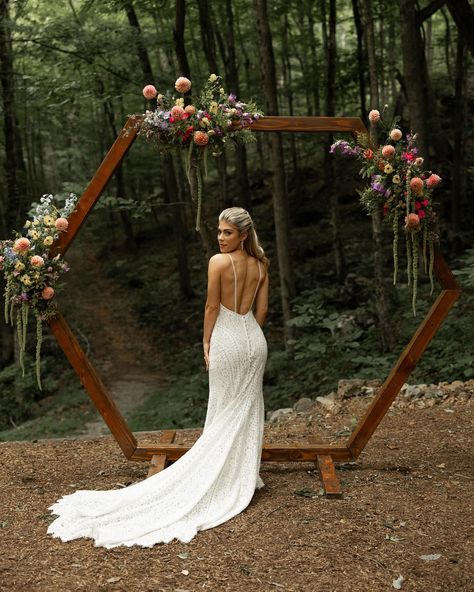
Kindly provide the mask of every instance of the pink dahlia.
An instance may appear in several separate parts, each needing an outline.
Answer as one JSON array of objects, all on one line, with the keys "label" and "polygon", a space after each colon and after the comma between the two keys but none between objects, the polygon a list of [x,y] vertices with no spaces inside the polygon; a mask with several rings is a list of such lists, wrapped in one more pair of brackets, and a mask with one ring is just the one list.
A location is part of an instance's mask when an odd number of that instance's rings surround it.
[{"label": "pink dahlia", "polygon": [[393,129],[392,129],[390,133],[390,137],[393,141],[397,141],[401,139],[402,135],[401,129],[395,128]]},{"label": "pink dahlia", "polygon": [[200,131],[196,131],[193,136],[194,143],[198,145],[203,146],[207,145],[209,141],[209,137],[207,133]]},{"label": "pink dahlia", "polygon": [[55,293],[54,289],[52,287],[48,286],[47,286],[43,289],[41,294],[43,299],[47,300],[52,299]]},{"label": "pink dahlia", "polygon": [[190,115],[192,115],[196,112],[196,108],[192,105],[187,105],[185,108],[185,112]]},{"label": "pink dahlia", "polygon": [[412,191],[416,194],[421,194],[423,190],[423,180],[419,177],[413,177],[410,181],[410,187]]},{"label": "pink dahlia", "polygon": [[157,95],[157,90],[154,85],[149,84],[151,85],[146,85],[143,89],[143,95],[147,100],[151,100],[155,98]]},{"label": "pink dahlia", "polygon": [[438,185],[442,180],[439,176],[435,174],[431,174],[426,181],[427,186],[431,189]]},{"label": "pink dahlia", "polygon": [[415,165],[420,167],[421,166],[423,165],[424,159],[422,157],[419,157],[415,158]]},{"label": "pink dahlia", "polygon": [[412,214],[407,214],[409,215],[405,217],[405,221],[406,227],[410,228],[414,228],[418,227],[420,220],[419,216],[414,213],[410,213]]},{"label": "pink dahlia", "polygon": [[182,120],[185,113],[184,109],[180,106],[176,105],[172,107],[171,111],[171,115],[175,121],[178,120]]},{"label": "pink dahlia", "polygon": [[63,231],[67,230],[69,223],[67,219],[63,217],[59,217],[61,218],[57,218],[55,222],[55,226],[58,231]]},{"label": "pink dahlia", "polygon": [[369,116],[368,116],[371,123],[375,123],[379,121],[380,119],[380,112],[377,110],[372,110],[369,112]]},{"label": "pink dahlia", "polygon": [[382,149],[382,155],[386,158],[391,158],[394,156],[395,152],[395,148],[391,145],[384,145]]},{"label": "pink dahlia", "polygon": [[36,267],[40,267],[44,265],[44,260],[41,256],[37,255],[34,255],[30,260],[31,265],[35,266]]},{"label": "pink dahlia", "polygon": [[27,238],[23,237],[16,240],[13,245],[13,250],[17,253],[26,252],[29,248],[31,243],[30,242]]},{"label": "pink dahlia", "polygon": [[175,85],[175,89],[179,92],[184,94],[190,90],[192,85],[191,81],[188,78],[184,77],[180,77],[176,80]]}]

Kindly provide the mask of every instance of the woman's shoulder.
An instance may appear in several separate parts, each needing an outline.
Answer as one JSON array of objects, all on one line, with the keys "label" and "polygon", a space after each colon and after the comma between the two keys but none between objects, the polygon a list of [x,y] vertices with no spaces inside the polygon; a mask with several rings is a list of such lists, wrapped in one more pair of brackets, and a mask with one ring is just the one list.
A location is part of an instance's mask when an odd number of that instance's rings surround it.
[{"label": "woman's shoulder", "polygon": [[226,265],[230,263],[229,261],[229,257],[227,254],[223,253],[218,253],[214,255],[209,259],[209,268],[213,268],[218,269],[224,268]]}]

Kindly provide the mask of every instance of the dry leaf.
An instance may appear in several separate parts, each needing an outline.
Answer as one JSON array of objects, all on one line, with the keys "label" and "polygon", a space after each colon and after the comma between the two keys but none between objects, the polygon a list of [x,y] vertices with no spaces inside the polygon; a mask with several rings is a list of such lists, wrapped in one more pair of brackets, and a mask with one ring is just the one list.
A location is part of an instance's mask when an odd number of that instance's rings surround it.
[{"label": "dry leaf", "polygon": [[402,584],[404,580],[404,578],[401,574],[397,579],[392,581],[392,587],[398,590],[399,590],[402,588]]}]

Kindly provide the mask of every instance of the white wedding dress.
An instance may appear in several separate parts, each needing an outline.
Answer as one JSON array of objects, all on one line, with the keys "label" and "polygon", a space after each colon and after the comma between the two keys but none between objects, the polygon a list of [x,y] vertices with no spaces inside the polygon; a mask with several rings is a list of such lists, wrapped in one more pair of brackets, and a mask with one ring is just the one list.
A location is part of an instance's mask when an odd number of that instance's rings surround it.
[{"label": "white wedding dress", "polygon": [[103,491],[79,491],[63,497],[49,508],[58,517],[49,525],[48,532],[64,541],[85,537],[93,538],[96,546],[112,547],[138,545],[147,547],[174,539],[189,542],[199,530],[209,529],[223,523],[244,510],[250,502],[256,489],[264,485],[259,476],[264,420],[262,384],[267,348],[265,337],[251,310],[262,278],[259,264],[260,276],[250,309],[245,315],[237,313],[237,280],[234,264],[231,257],[234,274],[234,312],[222,305],[211,336],[209,376],[209,401],[203,433],[188,452],[166,469],[143,481],[122,489]]}]

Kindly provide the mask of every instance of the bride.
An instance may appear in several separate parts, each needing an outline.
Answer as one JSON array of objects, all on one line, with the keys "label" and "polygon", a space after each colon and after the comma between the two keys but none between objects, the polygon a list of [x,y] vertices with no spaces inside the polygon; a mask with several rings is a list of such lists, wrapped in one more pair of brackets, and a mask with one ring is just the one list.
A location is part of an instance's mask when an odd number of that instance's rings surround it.
[{"label": "bride", "polygon": [[85,537],[93,538],[96,546],[112,547],[138,545],[147,547],[174,539],[189,542],[198,531],[215,527],[241,512],[248,506],[256,489],[264,485],[259,475],[263,436],[264,414],[262,383],[267,353],[266,341],[261,328],[266,317],[268,302],[268,261],[259,243],[251,217],[245,209],[235,207],[224,210],[219,216],[218,237],[220,252],[209,260],[207,300],[205,308],[203,345],[205,365],[209,372],[209,400],[203,433],[188,452],[166,469],[125,489],[102,491],[79,491],[63,497],[49,508],[58,517],[49,525],[48,532],[64,541]]}]

